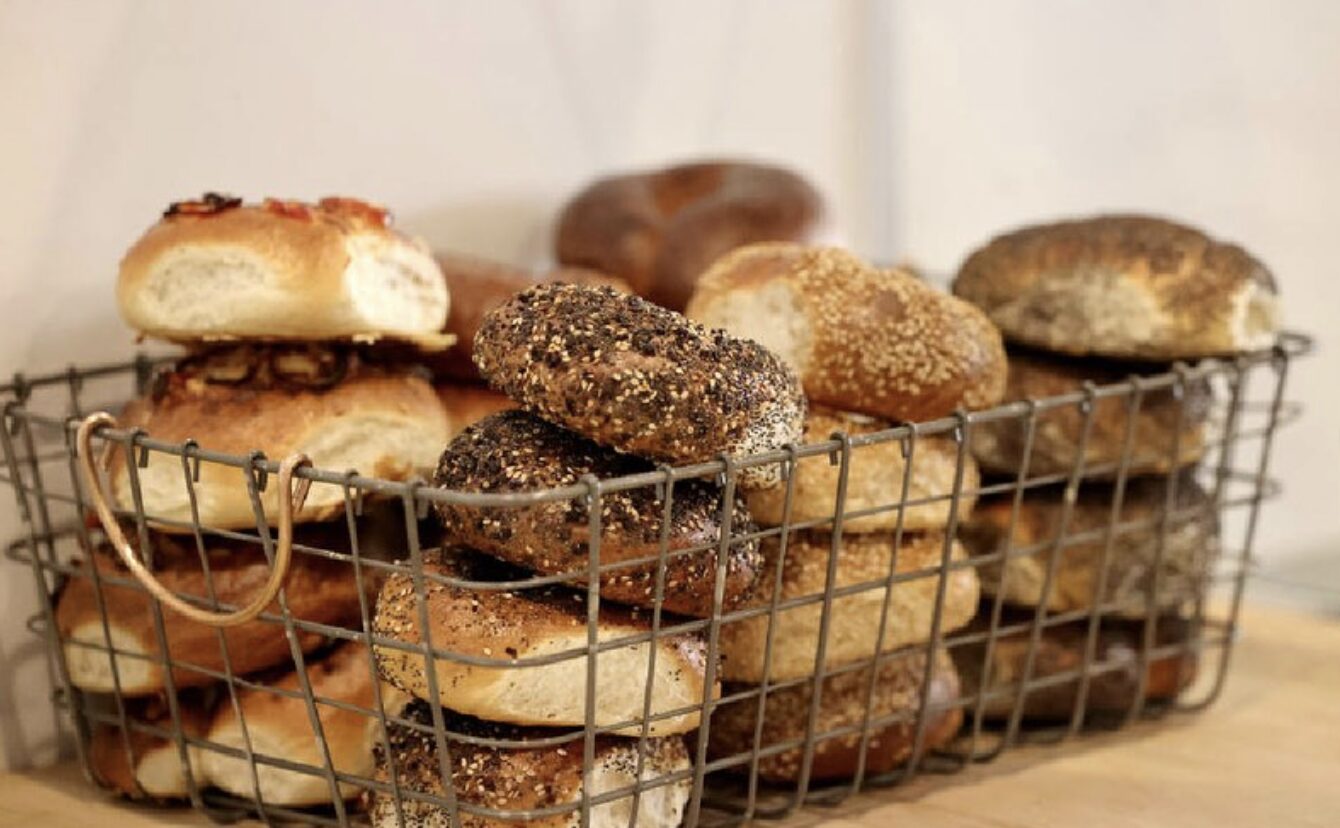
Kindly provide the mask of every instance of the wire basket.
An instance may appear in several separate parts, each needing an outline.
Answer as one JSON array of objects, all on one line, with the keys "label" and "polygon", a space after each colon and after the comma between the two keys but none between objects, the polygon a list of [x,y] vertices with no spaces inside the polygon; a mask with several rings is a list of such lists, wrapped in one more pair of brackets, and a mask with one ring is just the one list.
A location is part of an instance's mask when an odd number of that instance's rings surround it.
[{"label": "wire basket", "polygon": [[[1262,502],[1279,492],[1267,473],[1274,431],[1299,413],[1283,396],[1289,363],[1311,348],[1307,337],[1286,333],[1273,350],[1187,365],[1059,395],[771,452],[521,494],[461,493],[263,457],[223,455],[193,443],[168,443],[89,414],[144,391],[156,364],[150,359],[15,380],[4,388],[3,475],[15,493],[25,533],[7,547],[7,558],[31,571],[41,610],[27,625],[48,644],[57,707],[67,712],[86,774],[105,782],[108,750],[133,770],[122,792],[153,797],[133,771],[151,744],[182,782],[177,795],[219,822],[256,817],[268,823],[407,824],[427,813],[442,824],[647,824],[724,825],[785,816],[806,803],[835,803],[863,790],[894,785],[922,772],[954,772],[1024,742],[1044,742],[1208,706],[1223,688]],[[635,490],[649,490],[667,517],[676,496],[694,479],[718,485],[721,532],[711,614],[695,619],[662,612],[668,558],[713,550],[660,547],[635,564],[656,566],[654,608],[642,613],[636,634],[602,635],[600,577],[616,565],[601,562],[602,500]],[[376,632],[376,586],[406,577],[424,630],[433,590],[567,589],[586,629],[582,644],[533,658],[455,650],[453,640],[408,642]],[[430,513],[436,503],[515,509],[568,501],[589,520],[588,554],[572,574],[483,582],[436,573],[441,541]],[[196,516],[194,482],[208,464],[234,469],[256,508],[257,528],[238,532],[111,507],[86,476],[98,446],[125,453],[135,504],[142,504],[135,471],[162,454],[178,462]],[[450,712],[453,689],[434,680],[444,662],[497,673],[571,663],[585,722],[516,734]],[[337,623],[314,620],[293,609],[291,570],[313,560],[337,569],[357,598],[357,616]],[[1130,514],[1124,501],[1143,482],[1136,417],[1155,396],[1177,413],[1164,469],[1153,509]],[[702,643],[702,693],[675,708],[652,703],[659,644],[684,635]],[[733,531],[736,478],[742,469],[779,463],[784,475],[779,525]],[[206,547],[217,539],[253,544],[269,563],[269,576],[233,605],[218,599]],[[727,550],[745,542],[772,550],[761,580],[771,597],[734,610],[723,607]],[[900,448],[903,481],[878,502],[848,503],[851,470],[880,446]],[[330,525],[340,542],[295,540],[291,506],[312,486],[338,487],[343,505]],[[307,740],[297,749],[274,750],[249,736],[245,712],[254,697],[279,699]],[[564,792],[541,777],[535,793],[506,801],[516,753],[575,761],[577,784]],[[157,653],[130,652],[113,639],[107,601],[136,594],[151,614]],[[766,630],[755,652],[762,680],[719,684],[721,643],[744,623]],[[234,668],[253,654],[226,633],[245,624],[268,629],[292,671],[287,680]],[[329,694],[311,669],[331,648],[344,648],[371,688],[361,702]],[[829,466],[836,479],[832,513],[799,517],[794,510],[797,470],[806,462]],[[921,498],[909,486],[918,450],[930,440],[952,441],[952,484]],[[885,516],[873,572],[857,580],[843,576],[840,554],[859,521]],[[159,583],[164,527],[198,555],[203,580],[191,591]],[[1018,469],[1007,475],[972,474],[973,442],[984,432],[1012,435]],[[72,636],[57,622],[61,595],[90,588],[98,601],[100,636]],[[403,693],[380,680],[379,661],[394,653],[422,664],[428,697],[406,706]],[[335,715],[359,722],[381,764],[342,765],[333,747]],[[1066,417],[1075,443],[1066,467],[1031,473],[1035,444]],[[817,548],[818,586],[796,595],[781,589],[789,549]],[[1127,424],[1116,456],[1090,456],[1096,412],[1120,406]],[[997,504],[999,543],[959,555],[956,536],[980,532],[972,502]],[[82,651],[108,663],[111,685],[93,692],[72,680],[69,660]],[[219,650],[221,666],[171,648],[168,630],[193,624],[210,633],[203,650]],[[218,740],[195,720],[201,697],[240,725],[241,739]],[[954,616],[954,584],[972,575],[981,593],[970,624]],[[390,554],[368,550],[362,532],[374,511],[396,531]],[[1054,511],[1050,531],[1025,544],[1021,515],[1044,500]],[[125,690],[124,675],[148,662],[163,684],[149,700]],[[632,687],[635,701],[623,721],[600,721],[601,695]],[[647,669],[609,679],[598,665],[641,646]],[[1087,569],[1088,600],[1051,602],[1077,565]],[[944,528],[919,533],[904,526],[913,508],[944,508]],[[912,536],[934,547],[933,563],[908,570],[897,563]],[[217,759],[229,760],[244,789],[225,790],[199,770]],[[298,781],[317,786],[322,804],[284,802],[272,792]],[[134,548],[130,569],[89,565],[108,544]],[[493,780],[476,791],[462,767],[490,756]],[[1182,424],[1201,421],[1196,464],[1185,463]],[[281,491],[276,535],[261,505],[268,486]],[[914,592],[925,599],[908,644],[904,600]],[[1177,556],[1188,526],[1200,540],[1190,564]],[[664,722],[696,723],[682,736],[657,736]],[[850,636],[852,602],[861,602],[865,631]],[[613,749],[628,767],[596,777]],[[775,675],[784,659],[808,665],[801,675]],[[1133,581],[1121,560],[1133,551],[1144,569]],[[1019,561],[1030,562],[1033,582],[1015,584]],[[808,639],[787,626],[787,615],[805,618]],[[424,761],[402,760],[410,743],[426,751]],[[1099,503],[1097,520],[1078,517],[1087,502]]]}]

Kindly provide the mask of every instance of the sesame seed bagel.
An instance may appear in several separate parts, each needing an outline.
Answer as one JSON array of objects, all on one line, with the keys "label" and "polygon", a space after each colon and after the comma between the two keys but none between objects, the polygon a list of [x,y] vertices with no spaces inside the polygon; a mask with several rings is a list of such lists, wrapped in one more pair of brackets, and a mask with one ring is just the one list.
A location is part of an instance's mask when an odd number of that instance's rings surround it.
[{"label": "sesame seed bagel", "polygon": [[[885,585],[894,548],[894,533],[845,534],[839,547],[834,588],[862,586],[861,590],[834,598],[830,612],[825,662],[829,669],[871,658],[875,653],[881,615],[888,590]],[[779,601],[811,597],[813,602],[778,610],[771,643],[772,654],[768,675],[777,681],[813,675],[816,666],[831,540],[829,532],[801,531],[790,535],[782,565]],[[884,652],[929,640],[934,617],[944,539],[940,533],[908,535],[897,548],[897,574],[915,576],[894,584],[885,626]],[[763,683],[768,639],[769,613],[721,624],[719,639],[722,680],[753,683]],[[948,570],[939,625],[942,635],[969,623],[977,608],[979,585],[975,570],[961,567]],[[778,538],[765,538],[762,547],[766,561],[765,574],[753,606],[770,606],[781,548]],[[951,563],[962,563],[967,557],[956,541],[951,548]]]},{"label": "sesame seed bagel", "polygon": [[[797,377],[778,357],[756,344],[692,323],[680,315],[609,288],[554,284],[530,288],[489,313],[475,338],[474,362],[489,382],[540,416],[620,451],[676,465],[714,460],[722,453],[744,456],[774,450],[800,438],[806,403]],[[778,464],[741,469],[737,482],[743,488],[766,488],[781,479]]]},{"label": "sesame seed bagel", "polygon": [[[909,758],[913,751],[926,668],[925,647],[903,649],[882,659],[869,703],[870,737],[865,751],[867,775],[888,772]],[[812,779],[836,779],[855,775],[859,759],[871,666],[828,676],[823,680],[815,734],[843,728],[851,731],[816,740],[811,767]],[[814,680],[769,691],[764,706],[760,750],[791,742],[797,745],[759,758],[758,777],[771,782],[794,782],[801,773]],[[930,751],[947,743],[957,732],[962,721],[962,709],[951,706],[959,697],[959,681],[952,662],[942,649],[937,651],[928,696],[923,750]],[[757,696],[749,696],[719,706],[713,713],[709,739],[709,758],[716,760],[752,753],[758,714]],[[732,766],[735,773],[749,773],[750,763]],[[727,686],[727,695],[749,689],[743,685]]]},{"label": "sesame seed bagel", "polygon": [[998,402],[1004,389],[1006,362],[1000,334],[982,312],[966,302],[944,294],[905,271],[876,268],[839,248],[812,248],[790,243],[768,243],[739,248],[716,261],[700,280],[685,312],[690,318],[759,342],[798,371],[810,401],[898,421],[925,421],[948,415],[958,408],[985,408]]},{"label": "sesame seed bagel", "polygon": [[1212,239],[1200,230],[1166,220],[1140,215],[1109,215],[1022,228],[997,238],[972,253],[962,265],[953,285],[955,294],[981,307],[1011,341],[1068,354],[1169,361],[1264,348],[1272,345],[1279,322],[1275,280],[1265,266],[1240,247]]},{"label": "sesame seed bagel", "polygon": [[[514,727],[448,713],[445,722],[448,733],[496,743],[491,744],[453,739],[448,742],[450,774],[459,810],[455,824],[447,808],[420,797],[446,797],[442,769],[430,708],[423,702],[413,702],[403,714],[413,725],[394,723],[388,728],[389,754],[380,744],[375,748],[376,780],[399,787],[399,802],[394,789],[370,794],[369,811],[372,828],[487,828],[525,824],[537,828],[575,828],[581,824],[580,804],[584,785],[589,799],[628,788],[627,794],[590,807],[591,828],[625,828],[630,824],[655,828],[678,828],[692,787],[689,758],[682,737],[648,739],[638,775],[638,741],[605,736],[595,739],[594,765],[583,773],[584,739],[579,732],[564,740],[560,731]],[[665,780],[642,792],[634,820],[632,785]],[[569,811],[527,819],[524,812],[574,805]],[[472,807],[503,812],[497,817],[467,811]]]},{"label": "sesame seed bagel", "polygon": [[[907,467],[902,441],[892,440],[853,448],[848,466],[844,512],[848,515],[865,510],[885,508],[871,514],[844,518],[843,529],[848,532],[892,531],[898,525],[899,509],[890,507],[900,504]],[[907,503],[940,498],[906,508],[903,521],[905,531],[943,528],[948,522],[959,451],[954,439],[944,435],[920,438],[912,450],[912,471],[907,477]],[[842,469],[825,455],[802,458],[793,470],[791,521],[804,521],[834,518]],[[839,411],[816,405],[808,413],[803,440],[806,444],[826,441],[839,431],[853,437],[877,433],[894,427],[890,421]],[[786,485],[749,493],[748,504],[757,522],[769,526],[782,525],[786,506]],[[962,516],[970,511],[980,484],[978,469],[970,454],[965,456],[959,511]]]},{"label": "sesame seed bagel", "polygon": [[[606,479],[652,470],[646,461],[608,449],[520,410],[491,415],[458,435],[443,453],[434,480],[439,487],[454,491],[500,494],[538,491],[578,483],[586,474]],[[517,508],[438,502],[434,505],[449,539],[539,573],[584,575],[588,570],[590,531],[588,512],[584,504],[560,499]],[[697,479],[675,483],[666,548],[671,551],[699,549],[666,557],[663,607],[669,611],[701,617],[711,615],[722,525],[722,491],[714,485]],[[662,535],[664,509],[655,487],[645,486],[601,495],[601,597],[646,608],[654,607],[657,561],[610,569],[614,563],[657,556]],[[752,594],[762,562],[757,540],[741,540],[729,546],[723,608],[729,610],[741,605]],[[753,532],[756,528],[741,497],[733,503],[732,536]]]},{"label": "sesame seed bagel", "polygon": [[[379,670],[388,681],[415,696],[482,719],[527,725],[580,726],[585,724],[588,632],[586,594],[554,585],[536,588],[484,588],[489,584],[524,582],[529,575],[501,562],[464,550],[447,548],[424,562],[424,583],[431,646],[439,653],[433,660],[440,699],[434,699],[425,670],[425,656],[417,649],[425,643],[414,576],[399,572],[388,579],[379,595],[373,625],[378,640],[390,639],[417,648],[409,651],[378,642],[375,647]],[[639,733],[652,645],[656,648],[651,708],[653,735],[684,732],[697,726],[701,714],[691,707],[703,703],[705,688],[706,644],[699,635],[669,634],[624,645],[615,642],[651,632],[651,613],[601,602],[598,641],[605,647],[596,654],[595,725],[608,726],[637,721],[619,732]],[[484,658],[490,663],[479,665],[461,662],[460,657]],[[547,663],[534,662],[560,653],[572,656]],[[446,578],[477,585],[448,585]]]}]

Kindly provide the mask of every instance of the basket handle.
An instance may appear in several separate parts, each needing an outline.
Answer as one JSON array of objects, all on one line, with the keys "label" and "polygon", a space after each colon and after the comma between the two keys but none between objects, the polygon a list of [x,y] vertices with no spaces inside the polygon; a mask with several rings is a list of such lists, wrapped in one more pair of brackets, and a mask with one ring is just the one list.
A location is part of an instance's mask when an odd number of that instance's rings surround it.
[{"label": "basket handle", "polygon": [[91,443],[94,432],[105,427],[116,427],[117,420],[108,412],[95,412],[80,422],[76,437],[79,464],[103,531],[132,575],[158,600],[180,614],[200,623],[215,627],[232,627],[251,621],[267,608],[286,583],[290,572],[292,549],[293,511],[301,508],[310,486],[310,480],[299,478],[296,490],[292,489],[293,471],[300,466],[311,466],[306,454],[295,453],[282,460],[278,472],[278,485],[282,493],[291,493],[293,497],[279,497],[278,532],[273,564],[269,578],[250,603],[232,612],[215,612],[187,603],[160,583],[140,561],[125,536],[109,505],[98,474],[98,466],[105,468],[114,446],[110,441],[106,443],[99,462],[95,463]]}]

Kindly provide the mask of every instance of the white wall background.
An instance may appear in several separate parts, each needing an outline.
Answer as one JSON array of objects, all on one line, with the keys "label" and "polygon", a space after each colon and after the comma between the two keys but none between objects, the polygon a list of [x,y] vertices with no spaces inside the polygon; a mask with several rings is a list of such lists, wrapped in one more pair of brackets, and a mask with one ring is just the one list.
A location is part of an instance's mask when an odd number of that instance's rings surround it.
[{"label": "white wall background", "polygon": [[[1261,553],[1267,560],[1339,550],[1340,369],[1332,327],[1340,307],[1340,278],[1331,270],[1340,175],[1340,4],[1333,2],[1051,2],[677,2],[321,2],[233,3],[0,0],[0,374],[128,356],[134,345],[114,314],[112,287],[118,255],[170,200],[216,188],[252,197],[357,194],[391,204],[403,225],[442,246],[529,263],[546,258],[552,212],[566,195],[597,171],[703,153],[741,153],[790,162],[822,185],[852,247],[873,257],[908,260],[948,273],[971,246],[1018,222],[1102,209],[1140,209],[1180,216],[1247,245],[1276,269],[1290,325],[1320,334],[1320,356],[1299,365],[1292,387],[1310,415],[1280,439],[1276,464],[1290,488],[1262,526]],[[1,761],[14,765],[48,757],[52,748],[46,705],[45,671],[19,622],[34,610],[29,578],[0,576],[0,669],[11,691],[0,702]],[[6,497],[0,523],[6,538],[17,529]]]}]

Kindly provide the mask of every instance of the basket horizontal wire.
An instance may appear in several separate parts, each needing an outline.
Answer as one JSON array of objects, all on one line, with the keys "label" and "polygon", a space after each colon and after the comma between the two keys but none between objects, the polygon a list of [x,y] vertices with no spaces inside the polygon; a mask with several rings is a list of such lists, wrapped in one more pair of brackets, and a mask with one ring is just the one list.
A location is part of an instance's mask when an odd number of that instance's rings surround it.
[{"label": "basket horizontal wire", "polygon": [[[302,617],[291,595],[250,622],[288,641],[286,660],[259,673],[235,670],[239,655],[219,630],[213,650],[179,654],[167,641],[182,625],[128,572],[89,565],[105,538],[88,524],[89,493],[77,474],[74,433],[91,400],[115,402],[143,390],[155,360],[69,370],[3,385],[2,478],[13,491],[25,526],[4,557],[32,572],[41,610],[29,627],[45,639],[58,684],[54,703],[69,714],[79,759],[96,778],[95,752],[118,751],[133,770],[145,739],[177,759],[186,778],[181,800],[223,822],[252,816],[268,823],[368,824],[367,802],[376,799],[396,818],[427,807],[456,819],[521,822],[568,814],[588,825],[599,808],[633,825],[651,797],[677,797],[687,825],[724,825],[784,816],[807,803],[833,803],[862,790],[895,785],[918,773],[950,772],[991,759],[1018,743],[1058,741],[1083,731],[1204,708],[1222,690],[1261,505],[1280,491],[1268,474],[1272,435],[1300,413],[1282,397],[1289,362],[1311,349],[1307,337],[1286,333],[1274,350],[1195,363],[1065,394],[766,452],[523,493],[460,492],[434,488],[422,480],[387,481],[344,470],[297,468],[294,477],[340,488],[347,541],[336,548],[295,539],[294,565],[330,567],[356,585],[357,611],[338,623]],[[225,542],[270,560],[275,541],[260,499],[280,465],[264,455],[231,455],[122,428],[104,428],[97,437],[126,453],[134,507],[116,509],[150,562],[165,530],[197,552],[206,589],[177,596],[202,610],[232,611],[237,603],[219,598],[206,549]],[[583,639],[555,651],[515,656],[461,652],[452,640],[407,641],[375,632],[376,586],[395,576],[410,578],[422,621],[433,589],[464,590],[476,595],[567,589],[585,624]],[[443,554],[431,511],[438,506],[519,511],[566,500],[584,509],[590,527],[588,556],[569,571],[484,581],[439,573],[424,565]],[[1125,499],[1132,486],[1133,424],[1117,461],[1087,464],[1084,453],[1098,402],[1122,400],[1132,422],[1151,395],[1170,395],[1180,412],[1169,453],[1176,467],[1191,383],[1213,385],[1195,477],[1164,476],[1161,508],[1128,518]],[[506,672],[556,668],[573,662],[582,669],[584,720],[508,737],[480,730],[450,711],[452,688],[437,686],[438,664]],[[632,767],[608,790],[587,784],[557,803],[517,807],[456,789],[453,757],[565,750],[590,767],[599,755],[630,750]],[[717,685],[721,635],[751,622],[767,624],[761,682],[726,681],[719,691],[666,708],[653,705],[655,661],[672,637],[697,637],[705,647],[704,686]],[[1067,472],[1031,475],[1026,450],[1016,475],[970,475],[972,435],[980,428],[1018,427],[1027,447],[1053,411],[1082,415],[1075,460]],[[762,543],[778,560],[759,578],[779,587],[787,555],[802,542],[826,549],[822,587],[728,609],[723,591],[728,549]],[[631,559],[603,560],[602,500],[638,490],[649,490],[664,511],[659,548]],[[1006,574],[1018,562],[1039,561],[1046,597],[1073,554],[1101,547],[1089,603],[1056,610],[1005,600]],[[236,470],[256,509],[256,527],[222,528],[200,523],[194,487],[207,464]],[[295,719],[306,719],[316,751],[308,756],[276,755],[256,747],[242,705],[257,697],[290,705]],[[721,539],[671,549],[668,519],[678,488],[692,480],[718,486]],[[739,528],[733,503],[739,472],[768,464],[781,466],[786,490],[781,525]],[[695,619],[663,611],[667,564],[716,552],[711,614]],[[874,506],[846,511],[850,468],[871,450],[897,444],[904,459],[902,488]],[[636,612],[638,631],[605,635],[596,620],[611,601],[599,593],[605,575],[655,568],[651,606]],[[194,519],[169,520],[145,511],[135,473],[157,455],[177,458]],[[639,703],[618,721],[597,721],[601,661],[644,648]],[[892,516],[885,571],[844,583],[839,562],[855,521]],[[773,676],[777,625],[802,613],[817,613],[817,646],[804,676]],[[792,520],[797,469],[824,459],[839,471],[832,515]],[[312,670],[342,647],[353,647],[374,691],[362,702],[315,689]],[[336,714],[368,723],[369,745],[382,756],[383,772],[339,766],[324,732]],[[1012,501],[1003,547],[958,558],[960,526],[975,520],[971,504]],[[104,601],[135,594],[152,616],[153,646],[142,652],[114,643]],[[931,437],[950,441],[957,455],[952,486],[924,497],[908,496],[915,461]],[[1106,597],[1114,556],[1124,543],[1152,550],[1148,583],[1135,590],[1144,610],[1130,617],[1132,596]],[[78,582],[90,582],[101,614],[101,635],[74,639],[58,623],[60,598]],[[401,691],[381,681],[378,656],[398,652],[421,663],[429,698],[403,708]],[[919,641],[899,647],[886,646],[897,597],[920,587],[931,596]],[[829,662],[832,629],[863,599],[870,615],[864,656]],[[393,734],[432,743],[438,785],[400,777]],[[1213,539],[1185,585],[1166,585],[1179,532],[1200,527]],[[325,786],[325,805],[276,802],[264,794],[278,771]],[[1043,497],[1057,500],[1056,533],[1015,544],[1020,510]],[[93,692],[72,680],[67,659],[84,650],[110,664],[112,688]],[[959,624],[945,612],[952,579],[972,576],[982,592],[972,623]],[[673,767],[653,767],[660,739],[651,729],[697,716]],[[241,764],[246,789],[224,792],[194,774],[213,754]],[[196,704],[241,726],[241,745],[218,742],[190,725]],[[937,697],[942,663],[979,666],[975,686]],[[899,553],[913,537],[939,544],[934,562],[899,568]],[[164,686],[148,696],[123,690],[125,672],[157,668]],[[399,530],[388,551],[359,539],[373,513]],[[947,509],[946,526],[931,530],[906,528],[908,512],[933,505]],[[1102,501],[1109,517],[1096,525],[1068,529],[1080,501]],[[911,687],[891,709],[876,709],[891,669]],[[1151,674],[1173,669],[1172,691],[1150,696]],[[992,674],[1003,647],[1019,674],[1006,680]],[[834,750],[855,756],[841,774],[828,773]],[[880,741],[898,741],[903,755],[887,762]],[[1182,485],[1201,491],[1198,501],[1178,498]],[[1036,699],[1061,700],[1042,716]],[[735,728],[731,743],[712,728]]]}]

